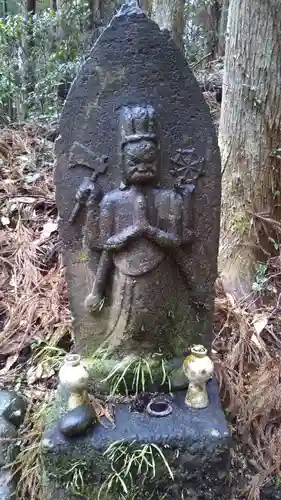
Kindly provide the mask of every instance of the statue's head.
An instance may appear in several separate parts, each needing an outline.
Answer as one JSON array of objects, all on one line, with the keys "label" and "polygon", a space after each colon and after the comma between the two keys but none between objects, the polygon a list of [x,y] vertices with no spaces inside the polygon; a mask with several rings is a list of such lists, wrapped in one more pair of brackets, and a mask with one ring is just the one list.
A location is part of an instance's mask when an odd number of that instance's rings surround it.
[{"label": "statue's head", "polygon": [[156,131],[156,125],[154,108],[148,105],[146,106],[128,106],[123,108],[121,116],[121,135],[122,161],[124,172],[124,178],[123,180],[125,185],[142,185],[156,182],[158,175],[159,146]]}]

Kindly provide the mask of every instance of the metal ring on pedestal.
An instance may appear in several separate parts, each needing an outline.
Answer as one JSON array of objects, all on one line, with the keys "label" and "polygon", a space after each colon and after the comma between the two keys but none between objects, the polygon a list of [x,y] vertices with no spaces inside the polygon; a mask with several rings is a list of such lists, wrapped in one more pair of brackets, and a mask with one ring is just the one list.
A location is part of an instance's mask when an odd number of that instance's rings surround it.
[{"label": "metal ring on pedestal", "polygon": [[169,415],[172,411],[172,407],[167,401],[158,399],[152,399],[148,404],[146,410],[149,415],[155,417],[164,417]]}]

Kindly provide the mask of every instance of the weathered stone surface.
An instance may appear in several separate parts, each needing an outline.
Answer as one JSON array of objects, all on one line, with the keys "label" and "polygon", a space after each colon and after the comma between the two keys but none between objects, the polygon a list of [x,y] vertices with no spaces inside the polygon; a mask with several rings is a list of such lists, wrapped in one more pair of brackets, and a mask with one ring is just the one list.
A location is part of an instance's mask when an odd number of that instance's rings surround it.
[{"label": "weathered stone surface", "polygon": [[86,432],[90,428],[93,423],[95,419],[94,413],[92,409],[89,404],[84,404],[79,406],[74,409],[69,411],[61,417],[59,424],[60,429],[62,433],[66,436],[71,437],[80,435]]},{"label": "weathered stone surface", "polygon": [[0,417],[0,468],[14,461],[16,452],[15,439],[17,435],[17,431],[14,425],[9,422],[2,417]]},{"label": "weathered stone surface", "polygon": [[3,500],[16,500],[15,489],[15,482],[11,470],[0,470],[0,499]]},{"label": "weathered stone surface", "polygon": [[[103,424],[97,426],[85,437],[67,439],[59,430],[57,425],[46,431],[43,443],[43,456],[45,467],[45,499],[56,498],[62,500],[77,498],[63,487],[69,481],[69,477],[64,474],[71,469],[71,465],[75,463],[80,467],[84,482],[84,489],[79,492],[88,500],[96,499],[100,486],[111,471],[110,464],[104,454],[109,445],[120,440],[130,443],[134,442],[136,448],[144,443],[154,443],[161,447],[174,474],[173,482],[163,466],[157,464],[155,480],[145,481],[144,488],[139,498],[149,498],[148,493],[155,490],[155,500],[166,492],[168,499],[182,498],[181,493],[190,495],[183,497],[204,500],[212,499],[229,500],[230,496],[227,484],[229,452],[229,433],[219,401],[217,387],[214,380],[207,385],[210,399],[210,406],[202,410],[194,410],[187,408],[184,402],[185,392],[179,393],[172,398],[165,394],[165,398],[171,402],[173,412],[166,417],[158,418],[150,417],[147,413],[131,412],[129,403],[116,405],[116,420],[114,426],[104,419]],[[138,477],[135,477],[135,487],[139,486]],[[114,494],[108,498],[119,498]]]},{"label": "weathered stone surface", "polygon": [[[190,344],[195,342],[210,346],[212,326],[213,288],[216,272],[219,226],[220,194],[220,164],[217,140],[208,109],[197,84],[183,57],[168,34],[162,31],[132,2],[131,6],[124,6],[98,40],[82,70],[73,84],[64,107],[57,144],[56,193],[67,274],[70,306],[74,320],[75,341],[78,349],[91,356],[100,346],[111,360],[119,360],[128,355],[152,357],[157,353],[180,364]],[[82,202],[81,209],[76,211],[75,198],[77,191]],[[84,177],[90,174],[95,171],[91,180],[83,181]],[[95,309],[94,314],[85,309],[85,299],[89,308]]]},{"label": "weathered stone surface", "polygon": [[4,500],[15,500],[15,481],[12,476],[12,472],[9,466],[15,460],[19,450],[16,442],[17,432],[16,427],[8,421],[1,416],[0,417],[0,498]]},{"label": "weathered stone surface", "polygon": [[0,393],[0,415],[17,427],[19,427],[23,422],[25,414],[26,408],[26,401],[14,391],[10,391],[2,390]]},{"label": "weathered stone surface", "polygon": [[281,500],[281,487],[276,484],[274,484],[278,482],[273,480],[261,490],[260,500]]},{"label": "weathered stone surface", "polygon": [[17,427],[20,426],[24,419],[26,408],[26,403],[22,397],[18,395],[13,391],[2,390],[0,393],[0,496],[1,500],[15,500],[16,481],[11,468],[10,465],[14,462],[19,451],[19,447],[16,439],[17,435]]}]

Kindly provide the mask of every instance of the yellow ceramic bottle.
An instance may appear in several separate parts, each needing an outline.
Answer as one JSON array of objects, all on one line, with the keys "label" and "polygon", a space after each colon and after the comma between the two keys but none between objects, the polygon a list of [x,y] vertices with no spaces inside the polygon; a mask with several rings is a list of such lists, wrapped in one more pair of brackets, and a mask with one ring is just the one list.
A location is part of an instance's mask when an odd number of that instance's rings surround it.
[{"label": "yellow ceramic bottle", "polygon": [[189,382],[189,386],[187,392],[185,402],[190,407],[198,409],[208,407],[209,401],[206,386],[207,381],[212,378],[214,366],[212,361],[207,354],[207,349],[201,345],[194,345],[191,349],[191,354],[186,357],[183,364],[183,371]]}]

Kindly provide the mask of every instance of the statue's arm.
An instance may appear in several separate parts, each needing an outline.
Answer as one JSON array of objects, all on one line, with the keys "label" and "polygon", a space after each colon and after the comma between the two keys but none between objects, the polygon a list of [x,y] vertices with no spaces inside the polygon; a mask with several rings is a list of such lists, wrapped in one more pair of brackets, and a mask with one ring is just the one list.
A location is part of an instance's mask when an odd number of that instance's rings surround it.
[{"label": "statue's arm", "polygon": [[157,200],[156,202],[158,213],[165,214],[163,220],[158,223],[160,227],[155,227],[149,226],[146,232],[146,236],[156,244],[162,247],[178,249],[183,244],[190,240],[192,236],[192,232],[190,231],[189,222],[186,222],[186,216],[185,211],[188,203],[185,195],[189,196],[189,190],[187,194],[181,190],[180,192],[172,191],[163,191],[165,190],[157,192]]},{"label": "statue's arm", "polygon": [[83,243],[89,250],[94,251],[101,250],[102,246],[100,235],[100,219],[101,211],[100,206],[102,198],[102,191],[96,186],[92,190],[87,203],[87,210],[86,221],[83,230]]},{"label": "statue's arm", "polygon": [[182,207],[182,217],[181,215],[182,223],[182,244],[187,244],[193,241],[194,235],[193,227],[194,209],[194,194],[195,186],[192,184],[186,184],[181,187]]},{"label": "statue's arm", "polygon": [[130,242],[139,239],[144,233],[144,228],[140,227],[136,224],[131,226],[112,236],[107,240],[104,247],[109,251],[119,251],[126,247]]},{"label": "statue's arm", "polygon": [[146,234],[147,238],[154,242],[157,245],[161,247],[174,249],[172,248],[178,248],[181,244],[181,239],[179,235],[175,234],[175,232],[165,231],[155,227],[149,226],[146,231]]},{"label": "statue's arm", "polygon": [[99,214],[99,245],[101,250],[101,253],[99,261],[93,286],[91,292],[86,299],[85,304],[86,307],[89,311],[94,312],[98,311],[102,306],[105,295],[108,280],[113,264],[112,254],[108,250],[105,243],[109,239],[111,234],[112,234],[114,222],[114,208],[110,202],[110,201],[105,198],[101,203]]},{"label": "statue's arm", "polygon": [[131,214],[134,223],[130,225],[121,231],[115,234],[107,240],[106,244],[106,248],[113,251],[120,251],[127,245],[131,242],[140,238],[145,235],[145,231],[148,224],[146,217],[146,203],[144,195],[140,193],[135,196],[133,214]]},{"label": "statue's arm", "polygon": [[165,231],[151,226],[148,224],[140,226],[137,223],[110,238],[109,238],[105,246],[108,250],[112,250],[119,251],[121,250],[132,241],[137,240],[142,237],[147,238],[154,242],[157,246],[172,248],[177,247],[181,244],[181,240],[178,236],[171,232],[171,233]]}]

